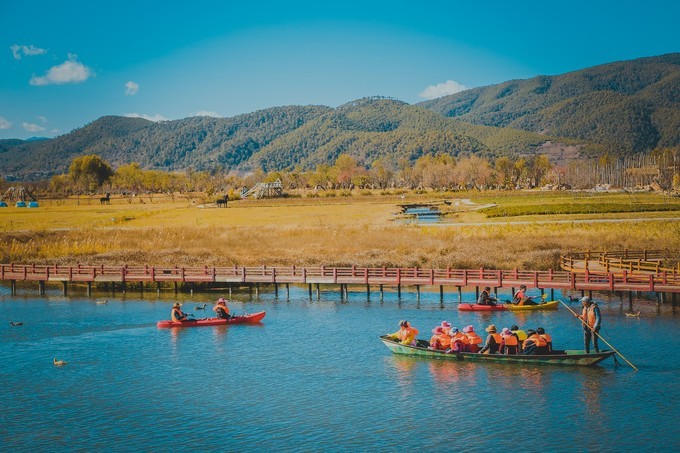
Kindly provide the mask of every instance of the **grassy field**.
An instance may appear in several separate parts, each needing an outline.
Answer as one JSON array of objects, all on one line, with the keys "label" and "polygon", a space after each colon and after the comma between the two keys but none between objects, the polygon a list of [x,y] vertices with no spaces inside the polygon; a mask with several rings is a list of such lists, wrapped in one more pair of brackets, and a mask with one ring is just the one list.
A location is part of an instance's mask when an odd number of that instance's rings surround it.
[{"label": "grassy field", "polygon": [[[194,265],[278,265],[381,266],[420,267],[557,269],[560,253],[590,250],[653,249],[680,251],[680,199],[648,193],[634,194],[597,194],[552,192],[378,193],[364,192],[332,192],[323,196],[299,196],[281,199],[232,201],[226,209],[218,209],[198,196],[171,199],[157,196],[130,199],[112,198],[112,205],[100,205],[98,199],[42,200],[38,209],[8,207],[0,209],[0,261],[16,263]],[[437,203],[447,214],[444,225],[404,224],[398,219],[400,203]],[[616,222],[600,223],[607,218]]]}]

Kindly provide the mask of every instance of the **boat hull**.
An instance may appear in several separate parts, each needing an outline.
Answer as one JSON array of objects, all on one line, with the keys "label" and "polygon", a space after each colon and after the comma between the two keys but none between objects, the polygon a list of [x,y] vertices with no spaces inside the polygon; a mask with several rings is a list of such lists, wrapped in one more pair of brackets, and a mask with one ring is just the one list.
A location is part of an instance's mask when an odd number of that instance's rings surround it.
[{"label": "boat hull", "polygon": [[158,321],[157,326],[159,328],[173,328],[196,327],[201,327],[250,323],[260,323],[267,313],[263,311],[256,313],[233,317],[227,320],[218,318],[210,318],[178,322],[167,320]]},{"label": "boat hull", "polygon": [[[528,365],[549,365],[572,366],[592,366],[615,354],[615,351],[602,351],[598,353],[586,353],[582,350],[567,350],[562,354],[538,355],[520,355],[484,354],[463,352],[457,353],[447,353],[443,351],[433,350],[426,347],[404,345],[382,336],[381,341],[395,354],[414,356],[443,360],[498,363]],[[423,340],[418,340],[421,345]]]},{"label": "boat hull", "polygon": [[526,305],[520,306],[512,304],[485,305],[462,303],[458,305],[458,310],[463,311],[504,311],[508,310],[513,311],[524,311],[547,310],[555,310],[559,308],[559,301],[551,301],[535,305]]}]

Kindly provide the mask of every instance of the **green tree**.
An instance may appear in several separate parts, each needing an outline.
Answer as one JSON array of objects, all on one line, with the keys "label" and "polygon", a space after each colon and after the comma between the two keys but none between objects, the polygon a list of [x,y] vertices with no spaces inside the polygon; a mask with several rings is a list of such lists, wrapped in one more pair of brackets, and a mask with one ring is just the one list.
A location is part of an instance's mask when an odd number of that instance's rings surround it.
[{"label": "green tree", "polygon": [[97,155],[93,154],[74,158],[69,168],[69,176],[76,186],[82,191],[89,192],[93,192],[98,189],[114,175],[114,172],[110,165]]}]

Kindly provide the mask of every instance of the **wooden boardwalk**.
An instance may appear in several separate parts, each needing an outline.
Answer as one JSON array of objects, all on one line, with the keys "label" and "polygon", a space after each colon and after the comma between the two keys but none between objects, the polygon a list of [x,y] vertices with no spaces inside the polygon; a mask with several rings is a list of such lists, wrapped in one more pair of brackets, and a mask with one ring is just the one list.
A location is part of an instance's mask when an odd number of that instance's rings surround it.
[{"label": "wooden boardwalk", "polygon": [[389,268],[329,267],[270,267],[266,266],[248,267],[174,267],[82,265],[72,266],[44,265],[0,264],[0,281],[12,282],[13,293],[16,282],[40,282],[42,291],[46,282],[63,282],[65,291],[67,283],[81,283],[89,285],[100,283],[155,283],[159,285],[164,283],[191,284],[223,283],[234,284],[283,284],[382,285],[397,287],[408,286],[419,288],[423,286],[456,287],[485,287],[514,289],[523,284],[529,288],[580,291],[635,291],[665,293],[680,293],[680,273],[670,272],[650,273],[630,272],[626,270],[606,271],[577,270],[545,271],[517,270]]}]

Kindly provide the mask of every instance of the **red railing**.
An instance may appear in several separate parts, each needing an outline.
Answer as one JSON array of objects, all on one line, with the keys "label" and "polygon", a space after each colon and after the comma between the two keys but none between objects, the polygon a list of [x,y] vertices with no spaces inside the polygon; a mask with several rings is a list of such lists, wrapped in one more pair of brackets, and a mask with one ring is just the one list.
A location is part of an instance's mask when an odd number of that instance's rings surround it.
[{"label": "red railing", "polygon": [[643,274],[624,271],[607,272],[585,270],[578,272],[554,271],[463,269],[386,268],[332,267],[283,267],[257,266],[241,267],[237,266],[221,267],[176,267],[81,265],[76,266],[0,264],[0,280],[7,281],[118,282],[183,282],[206,283],[212,282],[241,283],[347,284],[377,284],[415,286],[488,286],[496,288],[515,288],[524,283],[529,288],[546,288],[580,290],[641,291],[662,292],[680,292],[680,274],[666,272]]}]

